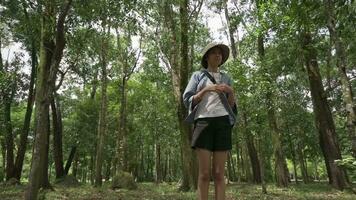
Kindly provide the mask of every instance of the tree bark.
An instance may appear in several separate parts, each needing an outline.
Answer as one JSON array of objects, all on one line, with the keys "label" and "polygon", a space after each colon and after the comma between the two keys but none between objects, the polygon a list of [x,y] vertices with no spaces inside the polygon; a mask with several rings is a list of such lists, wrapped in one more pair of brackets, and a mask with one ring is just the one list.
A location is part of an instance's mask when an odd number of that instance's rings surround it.
[{"label": "tree bark", "polygon": [[[253,176],[253,182],[256,183],[261,183],[260,164],[258,156],[254,142],[254,138],[251,134],[247,132],[247,122],[245,110],[238,102],[236,106],[240,108],[241,116],[243,116],[243,118],[241,126],[244,133],[244,138],[246,142],[249,156],[252,168]],[[228,0],[224,0],[224,7],[226,22],[227,20],[229,34],[230,44],[232,55],[235,61],[239,59],[239,53],[238,49],[239,45],[235,42],[234,34],[237,28],[232,26],[230,18],[227,5]]]},{"label": "tree bark", "polygon": [[[45,155],[43,164],[42,179],[40,183],[40,187],[46,189],[52,189],[52,188],[49,181],[49,176],[48,169],[49,163],[49,152],[50,130],[50,117],[48,112],[48,122],[45,146]],[[49,113],[49,110],[48,111]]]},{"label": "tree bark", "polygon": [[35,94],[34,87],[36,75],[36,69],[38,64],[37,55],[37,51],[34,37],[30,32],[30,28],[32,28],[30,22],[31,22],[27,12],[25,3],[23,3],[24,10],[24,14],[26,19],[26,22],[30,24],[26,27],[26,28],[29,40],[30,40],[31,45],[30,49],[31,61],[31,69],[30,82],[28,96],[26,112],[23,127],[21,132],[19,145],[15,162],[14,171],[14,178],[15,178],[20,181],[22,172],[24,158],[26,150],[27,143],[27,139],[30,127],[31,117],[33,109],[34,101],[34,96]]},{"label": "tree bark", "polygon": [[236,30],[236,27],[233,27],[230,21],[230,16],[228,11],[228,7],[227,6],[228,0],[224,0],[224,8],[225,18],[227,22],[228,26],[229,36],[231,51],[232,55],[235,61],[239,57],[238,46],[240,45],[236,45],[235,38],[234,39],[234,34]]},{"label": "tree bark", "polygon": [[338,159],[342,159],[341,154],[335,132],[335,127],[330,108],[327,101],[321,78],[317,61],[316,51],[312,45],[312,37],[310,33],[304,32],[302,34],[302,45],[304,57],[308,75],[312,100],[315,116],[315,121],[319,134],[319,142],[324,156],[326,167],[328,172],[329,182],[333,187],[339,190],[343,190],[347,185],[347,183],[344,171],[334,161]]},{"label": "tree bark", "polygon": [[102,43],[101,56],[101,72],[102,70],[101,79],[101,105],[99,118],[98,129],[98,139],[96,156],[95,165],[95,186],[101,186],[102,184],[102,171],[103,159],[104,141],[106,133],[107,125],[106,114],[107,116],[107,65],[106,61],[107,57],[107,38],[103,39]]},{"label": "tree bark", "polygon": [[156,143],[155,146],[155,182],[157,183],[161,183],[162,181],[162,175],[161,158],[161,147],[159,143]]},{"label": "tree bark", "polygon": [[24,158],[26,150],[27,142],[27,138],[29,133],[31,118],[34,102],[34,94],[35,96],[34,86],[36,74],[37,60],[37,53],[34,41],[32,41],[31,52],[31,69],[30,82],[28,96],[26,111],[23,128],[22,129],[20,137],[20,141],[17,153],[14,169],[14,177],[18,180],[22,179],[21,178],[22,171]]},{"label": "tree bark", "polygon": [[[188,41],[189,23],[188,18],[188,10],[189,0],[184,0],[180,2],[179,12],[180,20],[180,36],[181,40],[180,51],[180,57],[181,61],[179,65],[173,67],[173,75],[174,79],[179,80],[176,82],[178,87],[175,90],[179,93],[175,96],[178,104],[178,113],[179,125],[181,136],[181,145],[183,156],[183,181],[180,187],[181,190],[186,191],[192,188],[197,188],[197,174],[196,161],[192,151],[190,147],[190,137],[191,127],[183,121],[188,113],[183,103],[182,95],[188,82],[189,64],[189,58],[188,54],[189,50]],[[173,31],[172,34],[176,34]]]},{"label": "tree bark", "polygon": [[260,164],[254,142],[253,136],[249,132],[248,134],[246,126],[247,122],[246,115],[244,111],[242,111],[242,120],[243,122],[242,127],[243,125],[244,138],[247,146],[248,154],[249,156],[252,169],[253,177],[253,182],[259,184],[261,183]]},{"label": "tree bark", "polygon": [[74,146],[71,148],[71,149],[70,153],[66,162],[65,169],[64,167],[65,175],[68,175],[69,170],[71,166],[73,160],[76,152],[76,148],[78,147]]},{"label": "tree bark", "polygon": [[[13,86],[9,85],[10,91],[5,91],[4,98],[4,119],[5,131],[6,161],[6,178],[7,182],[12,176],[13,178],[14,166],[14,146],[13,131],[11,119],[11,106],[13,99],[15,90],[10,88],[16,88]],[[9,84],[13,84],[15,83],[11,83]]]},{"label": "tree bark", "polygon": [[334,43],[336,52],[337,60],[337,66],[342,87],[343,101],[344,101],[347,118],[346,126],[351,140],[351,146],[352,154],[356,159],[356,108],[355,106],[351,83],[348,77],[346,72],[347,64],[347,57],[346,57],[344,45],[339,36],[336,26],[337,21],[336,17],[334,13],[335,7],[334,2],[330,0],[325,0],[324,3],[325,3],[328,19],[327,25],[330,35],[331,41]]},{"label": "tree bark", "polygon": [[[60,62],[65,44],[64,33],[64,22],[71,4],[71,0],[67,0],[59,16],[56,12],[55,14],[53,2],[47,1],[43,2],[44,10],[42,14],[41,25],[41,37],[40,60],[36,85],[35,112],[35,133],[34,151],[33,153],[31,171],[30,169],[29,184],[25,194],[25,199],[28,200],[37,199],[38,191],[40,187],[40,183],[43,178],[43,174],[46,157],[46,138],[48,134],[50,97],[54,89],[54,81],[58,70],[58,66]],[[58,22],[54,19],[58,15]],[[56,39],[55,44],[52,38]],[[56,24],[52,23],[56,22]]]},{"label": "tree bark", "polygon": [[305,184],[309,183],[309,179],[306,166],[305,166],[303,150],[302,149],[303,144],[297,144],[297,156],[299,163],[302,176],[303,180],[303,181]]},{"label": "tree bark", "polygon": [[[275,163],[275,173],[277,186],[282,187],[288,187],[288,174],[286,162],[285,157],[283,153],[281,141],[281,132],[278,127],[276,118],[274,105],[273,100],[273,95],[271,91],[268,91],[266,95],[267,109],[268,118],[270,129],[271,127],[272,135],[272,139],[274,151]],[[262,33],[260,33],[257,39],[258,50],[258,54],[261,61],[262,65],[264,65],[264,58],[265,54],[264,43],[264,39]],[[256,4],[259,9],[259,2],[257,0]],[[269,81],[272,78],[268,77]]]},{"label": "tree bark", "polygon": [[56,178],[57,179],[61,178],[65,176],[65,173],[63,165],[63,161],[62,142],[62,120],[60,106],[59,102],[57,98],[57,96],[54,92],[51,102],[52,119],[53,127],[53,157],[55,166]]}]

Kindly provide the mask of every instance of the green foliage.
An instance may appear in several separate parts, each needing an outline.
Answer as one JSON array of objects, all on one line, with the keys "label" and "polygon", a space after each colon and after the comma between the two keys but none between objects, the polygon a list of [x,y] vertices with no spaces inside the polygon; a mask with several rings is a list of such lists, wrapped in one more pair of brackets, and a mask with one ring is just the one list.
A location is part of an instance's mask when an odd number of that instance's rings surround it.
[{"label": "green foliage", "polygon": [[343,167],[345,169],[349,172],[348,174],[351,178],[353,181],[356,177],[356,158],[355,158],[350,155],[346,155],[348,156],[344,156],[343,159],[339,160],[335,160],[336,164],[339,166]]}]

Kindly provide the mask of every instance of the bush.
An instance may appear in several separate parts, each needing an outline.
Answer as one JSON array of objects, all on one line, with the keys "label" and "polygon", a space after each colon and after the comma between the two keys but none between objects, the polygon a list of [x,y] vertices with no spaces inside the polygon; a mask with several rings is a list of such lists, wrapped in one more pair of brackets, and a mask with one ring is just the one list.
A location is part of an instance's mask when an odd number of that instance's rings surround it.
[{"label": "bush", "polygon": [[130,173],[121,171],[118,174],[113,177],[112,182],[111,188],[113,189],[117,189],[122,188],[132,190],[137,188],[137,186],[136,182],[135,182],[133,177]]},{"label": "bush", "polygon": [[351,180],[352,181],[356,181],[356,158],[355,158],[350,155],[346,156],[344,156],[344,158],[340,160],[335,160],[335,163],[339,166],[340,166],[348,171],[348,175],[350,176]]}]

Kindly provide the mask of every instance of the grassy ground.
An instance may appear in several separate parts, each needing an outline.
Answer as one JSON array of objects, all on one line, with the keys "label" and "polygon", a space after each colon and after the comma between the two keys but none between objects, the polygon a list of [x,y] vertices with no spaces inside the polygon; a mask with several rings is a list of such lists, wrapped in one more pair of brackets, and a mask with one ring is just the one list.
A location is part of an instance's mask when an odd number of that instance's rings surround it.
[{"label": "grassy ground", "polygon": [[[41,199],[56,200],[138,200],[195,200],[196,196],[194,192],[178,192],[177,188],[177,184],[171,184],[163,183],[159,185],[155,185],[154,183],[140,183],[137,190],[111,190],[106,184],[101,188],[94,188],[89,185],[84,185],[77,187],[67,187],[58,185],[54,185],[55,191],[45,190],[40,193]],[[322,183],[315,183],[306,185],[302,184],[296,185],[292,185],[287,189],[278,188],[273,185],[267,185],[268,194],[265,195],[261,194],[261,188],[259,185],[243,184],[230,184],[227,188],[227,195],[226,200],[276,200],[274,199],[284,200],[311,199],[324,200],[328,199],[333,200],[355,200],[356,196],[350,192],[346,191],[341,192],[333,189],[326,184]],[[26,186],[10,186],[0,185],[0,200],[12,200],[23,199],[23,193]],[[213,199],[213,187],[210,187],[210,198]]]}]

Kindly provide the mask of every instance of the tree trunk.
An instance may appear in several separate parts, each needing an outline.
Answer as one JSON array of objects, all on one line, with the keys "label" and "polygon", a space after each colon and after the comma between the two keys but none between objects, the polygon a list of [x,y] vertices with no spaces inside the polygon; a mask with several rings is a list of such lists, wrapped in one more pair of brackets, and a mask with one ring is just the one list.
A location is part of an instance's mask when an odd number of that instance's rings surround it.
[{"label": "tree trunk", "polygon": [[260,162],[260,168],[261,180],[262,192],[263,194],[267,194],[267,188],[265,178],[265,164],[266,160],[265,159],[265,155],[263,147],[265,146],[265,142],[262,138],[258,138],[258,146],[257,144],[259,154],[261,159],[259,160]]},{"label": "tree trunk", "polygon": [[0,181],[3,181],[4,178],[6,173],[6,147],[5,140],[1,138],[0,138],[2,155],[2,165],[3,163],[2,167],[3,171],[1,172],[0,173],[1,174],[3,175],[1,176],[0,177]]},{"label": "tree trunk", "polygon": [[[49,181],[49,175],[48,171],[49,161],[49,150],[50,132],[50,117],[48,112],[48,124],[46,137],[45,148],[45,155],[43,165],[42,177],[42,181],[40,183],[40,187],[46,189],[50,189],[52,188]],[[49,113],[49,110],[48,111]]]},{"label": "tree trunk", "polygon": [[295,183],[298,184],[298,179],[297,166],[296,157],[294,152],[293,151],[292,159],[293,167],[294,175]]},{"label": "tree trunk", "polygon": [[101,61],[102,76],[101,79],[101,105],[99,118],[98,129],[98,139],[96,156],[95,165],[95,186],[101,186],[102,184],[102,171],[103,159],[104,141],[106,134],[106,128],[107,124],[106,120],[107,110],[107,71],[106,67],[107,51],[106,53],[107,47],[107,41],[105,37],[102,42],[102,47],[101,52],[102,50]]},{"label": "tree trunk", "polygon": [[287,167],[285,157],[283,153],[279,129],[277,125],[276,118],[274,111],[273,104],[271,101],[271,94],[272,93],[268,92],[267,97],[268,114],[268,118],[271,130],[272,130],[272,141],[274,150],[275,166],[275,173],[277,186],[282,187],[287,187],[288,185],[288,174],[290,174],[286,171]]},{"label": "tree trunk", "polygon": [[37,55],[36,48],[34,42],[35,41],[32,41],[31,52],[31,69],[30,82],[28,96],[26,112],[24,122],[24,124],[21,132],[19,146],[18,148],[17,155],[14,168],[14,177],[18,180],[22,179],[21,178],[22,171],[24,158],[26,150],[27,143],[27,139],[30,127],[32,111],[33,111],[34,99],[34,86],[36,74],[37,60]]},{"label": "tree trunk", "polygon": [[[34,150],[32,160],[32,164],[29,177],[29,184],[25,194],[25,199],[28,200],[37,199],[38,191],[40,187],[40,183],[43,178],[43,174],[46,157],[46,138],[48,134],[50,97],[54,89],[54,82],[65,44],[64,33],[64,22],[72,1],[68,0],[59,14],[54,12],[54,7],[53,2],[47,1],[43,2],[44,10],[41,21],[41,37],[40,60],[36,85],[36,90],[35,107],[36,111],[35,118],[35,135]],[[58,21],[54,20],[58,14]],[[57,39],[55,44],[53,38]],[[52,23],[56,22],[56,24]]]},{"label": "tree trunk", "polygon": [[[4,116],[5,134],[6,154],[6,180],[9,180],[12,176],[13,178],[14,162],[14,152],[13,154],[14,148],[14,142],[13,135],[12,131],[13,131],[11,120],[11,105],[14,95],[14,91],[8,91],[10,92],[5,92],[4,97]],[[10,87],[8,88],[15,88],[14,86]]]},{"label": "tree trunk", "polygon": [[[120,101],[119,122],[119,127],[117,141],[116,146],[116,154],[117,166],[115,166],[116,170],[115,169],[115,174],[119,174],[117,173],[122,170],[124,171],[128,171],[128,167],[127,160],[124,158],[127,157],[127,146],[126,141],[127,143],[126,124],[126,118],[127,92],[126,94],[127,86],[126,76],[125,72],[125,68],[123,71],[121,84],[120,87]],[[119,43],[119,37],[117,40],[118,40]],[[124,68],[127,67],[126,65]]]},{"label": "tree trunk", "polygon": [[90,159],[90,166],[89,164],[90,172],[90,181],[91,185],[94,185],[95,175],[94,164],[95,166],[95,156],[93,154],[95,153],[92,153]]},{"label": "tree trunk", "polygon": [[52,119],[53,127],[53,157],[55,165],[56,179],[57,179],[61,178],[65,176],[65,173],[63,165],[63,161],[62,142],[62,134],[63,130],[62,125],[62,120],[60,106],[59,101],[56,94],[54,92],[51,102]]},{"label": "tree trunk", "polygon": [[242,122],[244,137],[246,143],[249,156],[252,169],[253,177],[253,182],[259,184],[261,183],[260,164],[254,142],[253,136],[249,133],[247,131],[247,121],[245,111],[242,111]]},{"label": "tree trunk", "polygon": [[[286,162],[285,157],[283,153],[281,141],[281,133],[277,124],[274,105],[273,100],[273,96],[272,92],[268,91],[266,95],[267,106],[267,110],[269,125],[271,129],[272,133],[272,139],[274,151],[275,163],[276,182],[278,187],[287,187],[288,185],[288,175]],[[258,54],[261,61],[262,65],[264,65],[264,58],[265,54],[264,43],[263,35],[261,33],[258,37]],[[257,4],[258,6],[258,1]]]},{"label": "tree trunk", "polygon": [[70,153],[66,162],[65,169],[64,168],[65,174],[66,175],[68,175],[69,170],[73,160],[76,153],[76,149],[77,147],[75,146],[74,145],[71,149]]},{"label": "tree trunk", "polygon": [[298,144],[297,147],[297,155],[299,162],[300,167],[303,180],[303,181],[305,184],[309,183],[309,179],[307,171],[307,169],[304,163],[305,163],[304,160],[304,155],[302,149],[303,144],[302,146],[302,144]]},{"label": "tree trunk", "polygon": [[40,184],[43,179],[43,174],[46,156],[46,146],[48,130],[49,118],[49,113],[50,93],[48,75],[50,70],[52,53],[54,48],[53,40],[51,42],[51,31],[52,27],[50,23],[51,15],[43,18],[42,17],[41,39],[40,62],[39,61],[38,75],[36,85],[35,110],[35,125],[35,137],[31,168],[29,179],[29,185],[25,195],[25,199],[30,200],[37,199],[37,195],[38,191],[41,186]]},{"label": "tree trunk", "polygon": [[355,104],[353,100],[353,96],[351,83],[347,75],[346,69],[347,67],[347,59],[344,46],[338,34],[338,30],[336,28],[337,19],[334,13],[335,7],[333,1],[329,0],[325,0],[326,9],[328,17],[328,22],[327,26],[329,31],[331,40],[335,45],[337,60],[337,65],[339,73],[339,76],[341,80],[343,99],[345,106],[346,113],[347,117],[347,123],[346,123],[349,136],[351,140],[351,147],[353,156],[356,158],[356,111]]},{"label": "tree trunk", "polygon": [[241,157],[240,157],[242,152],[241,152],[240,148],[241,149],[240,145],[237,141],[235,146],[236,148],[237,162],[236,160],[237,172],[237,182],[240,183],[241,183],[242,179],[242,166],[243,166],[242,164]]},{"label": "tree trunk", "polygon": [[78,157],[78,153],[75,153],[74,156],[73,160],[73,164],[72,173],[73,177],[77,177],[78,167],[78,161],[79,163]]},{"label": "tree trunk", "polygon": [[[176,93],[176,98],[178,105],[178,111],[179,127],[181,135],[181,146],[183,154],[183,181],[180,187],[181,190],[186,191],[192,188],[197,188],[197,174],[196,161],[193,156],[192,151],[190,147],[190,137],[191,127],[184,122],[184,120],[188,112],[183,103],[182,95],[188,82],[189,64],[189,58],[188,54],[189,50],[188,43],[188,35],[189,27],[188,14],[188,10],[189,0],[184,0],[180,2],[180,10],[179,8],[180,16],[180,36],[181,40],[180,51],[180,58],[181,60],[180,65],[173,66],[173,79],[177,80],[175,89]],[[176,34],[173,31],[172,34]]]},{"label": "tree trunk", "polygon": [[342,159],[338,143],[336,136],[334,123],[331,111],[326,98],[321,78],[317,61],[316,51],[312,45],[312,37],[310,33],[305,33],[305,31],[302,35],[303,42],[302,46],[308,75],[313,105],[315,116],[315,121],[319,134],[319,140],[320,144],[324,157],[329,179],[330,184],[335,188],[339,190],[343,190],[347,185],[345,174],[343,170],[335,162],[335,160]]},{"label": "tree trunk", "polygon": [[155,182],[157,183],[161,183],[162,181],[162,175],[161,158],[161,147],[159,143],[156,143],[155,146]]},{"label": "tree trunk", "polygon": [[236,45],[234,35],[235,30],[236,32],[236,28],[235,26],[234,28],[230,22],[231,21],[230,18],[228,11],[228,9],[227,5],[228,1],[226,0],[224,0],[224,8],[225,18],[227,22],[228,26],[229,36],[231,51],[232,55],[235,61],[239,56],[238,48],[238,44],[236,48]]}]

